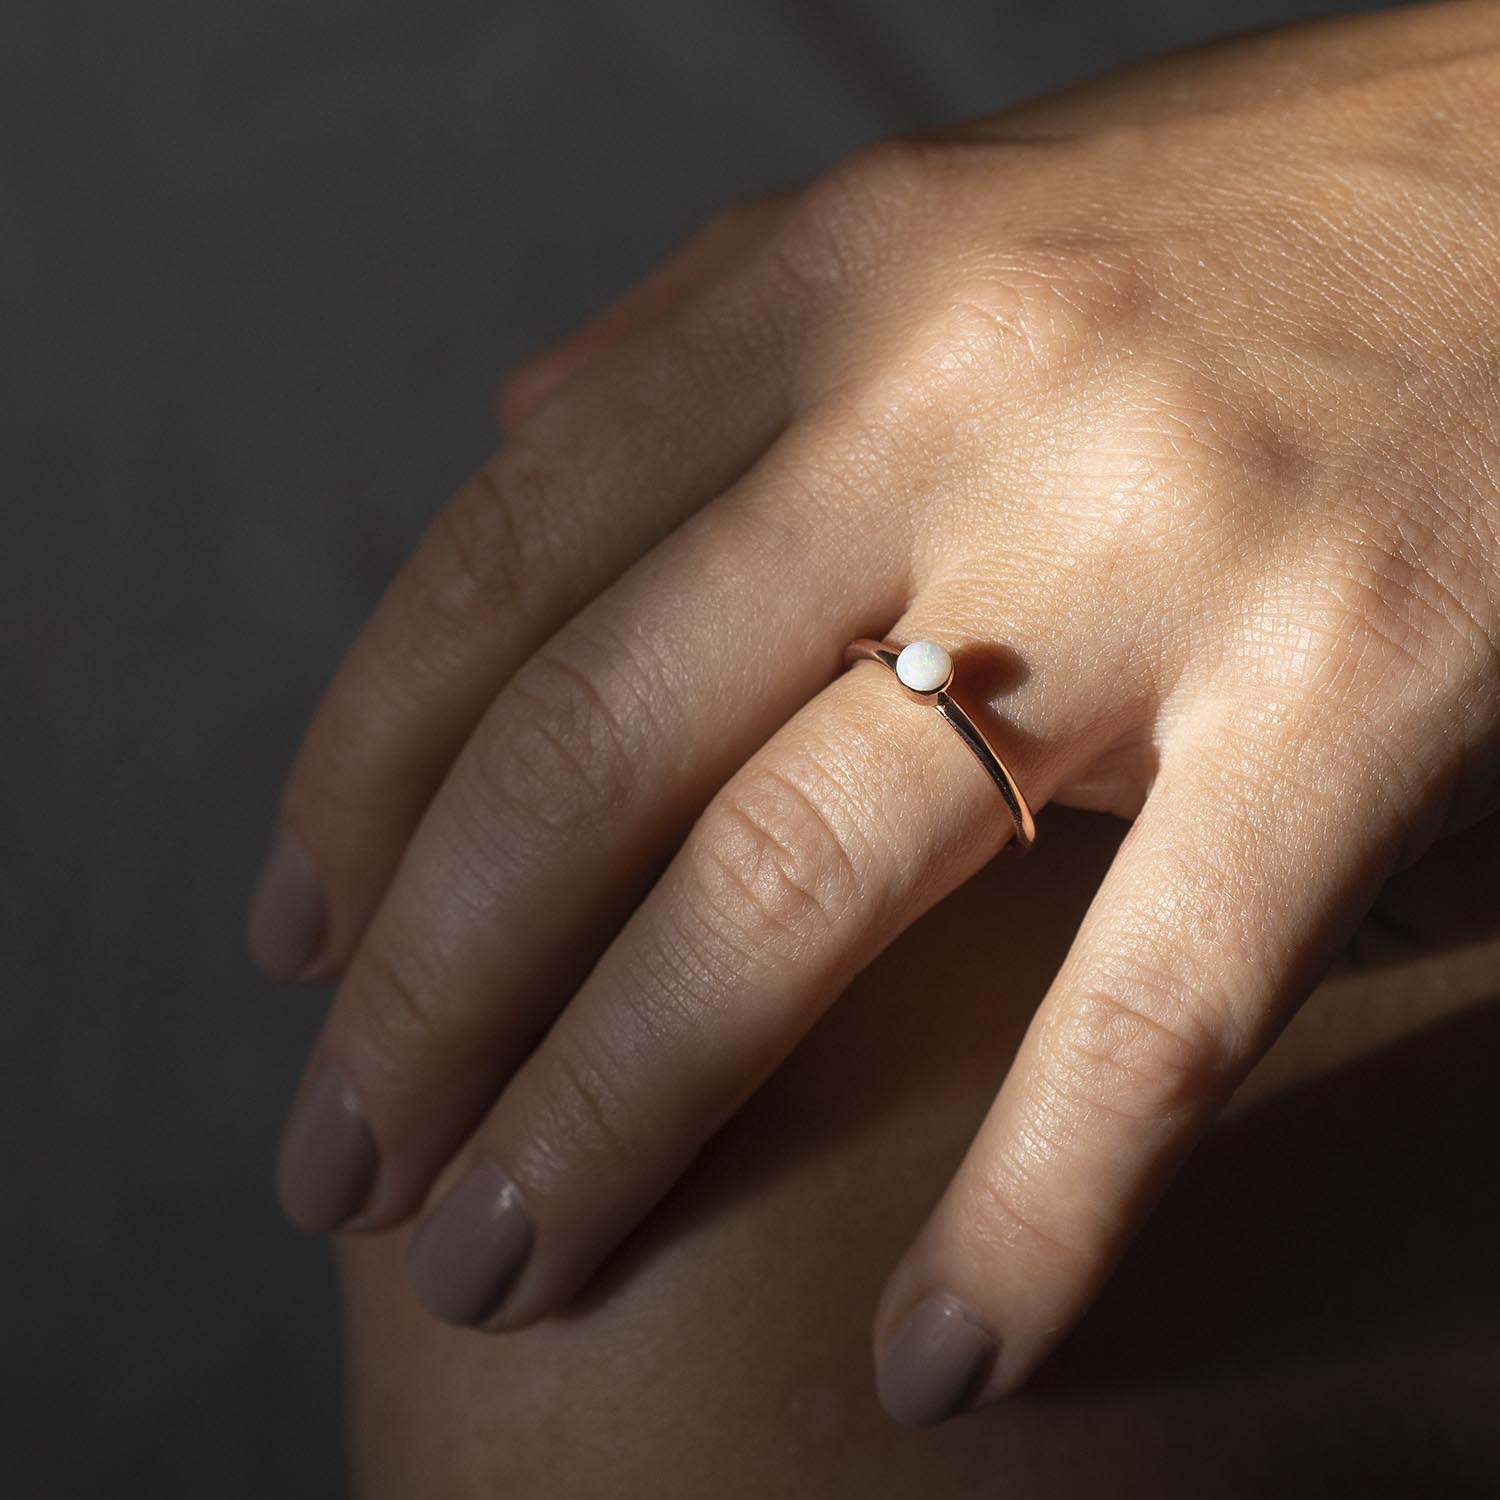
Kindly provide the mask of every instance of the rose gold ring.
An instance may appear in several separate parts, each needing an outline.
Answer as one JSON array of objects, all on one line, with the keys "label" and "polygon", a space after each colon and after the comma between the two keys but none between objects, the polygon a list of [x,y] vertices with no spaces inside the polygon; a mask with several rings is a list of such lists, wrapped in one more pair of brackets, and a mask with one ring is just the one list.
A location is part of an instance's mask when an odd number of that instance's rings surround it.
[{"label": "rose gold ring", "polygon": [[1015,825],[1015,838],[1010,847],[1022,854],[1032,847],[1035,837],[1034,819],[1028,804],[1010,771],[963,708],[948,695],[954,673],[952,658],[945,648],[931,641],[912,642],[903,648],[886,641],[862,638],[850,642],[843,655],[846,666],[862,659],[875,661],[889,669],[912,699],[931,705],[951,724],[997,786]]}]

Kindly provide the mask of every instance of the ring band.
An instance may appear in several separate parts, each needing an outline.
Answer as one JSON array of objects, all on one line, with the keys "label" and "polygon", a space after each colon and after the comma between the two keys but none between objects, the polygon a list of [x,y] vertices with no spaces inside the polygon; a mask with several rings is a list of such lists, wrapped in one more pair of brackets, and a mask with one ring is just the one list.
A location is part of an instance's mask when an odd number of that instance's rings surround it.
[{"label": "ring band", "polygon": [[1014,777],[967,713],[947,693],[953,677],[953,662],[948,652],[935,642],[915,641],[902,648],[887,641],[859,638],[845,647],[844,660],[846,666],[862,659],[875,661],[890,670],[912,699],[930,704],[952,725],[1000,791],[1016,829],[1012,846],[1019,854],[1028,851],[1034,843],[1035,830],[1032,812]]}]

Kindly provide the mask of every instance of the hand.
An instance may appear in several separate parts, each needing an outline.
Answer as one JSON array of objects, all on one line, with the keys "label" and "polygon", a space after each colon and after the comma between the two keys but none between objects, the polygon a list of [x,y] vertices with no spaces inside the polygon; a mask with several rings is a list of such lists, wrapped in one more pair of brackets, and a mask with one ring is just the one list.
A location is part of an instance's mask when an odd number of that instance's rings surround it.
[{"label": "hand", "polygon": [[[278,972],[343,977],[289,1121],[278,1171],[286,1211],[310,1229],[376,1229],[426,1209],[410,1245],[416,1291],[443,1318],[509,1331],[558,1311],[867,962],[1001,848],[1011,830],[998,794],[950,728],[869,663],[840,669],[851,638],[933,639],[955,649],[959,701],[977,660],[1001,655],[1005,720],[968,701],[1030,798],[1136,817],[987,1118],[878,1306],[879,1394],[896,1417],[926,1423],[1015,1389],[1081,1315],[1188,1151],[1344,942],[1389,874],[1498,805],[1500,262],[1500,15],[1463,3],[1391,13],[1206,48],[969,125],[864,150],[800,193],[720,221],[641,295],[510,389],[508,441],[440,513],[353,647],[310,726],[285,790],[277,849],[252,911],[252,945]],[[991,932],[998,1004],[1015,933],[999,911]]]}]

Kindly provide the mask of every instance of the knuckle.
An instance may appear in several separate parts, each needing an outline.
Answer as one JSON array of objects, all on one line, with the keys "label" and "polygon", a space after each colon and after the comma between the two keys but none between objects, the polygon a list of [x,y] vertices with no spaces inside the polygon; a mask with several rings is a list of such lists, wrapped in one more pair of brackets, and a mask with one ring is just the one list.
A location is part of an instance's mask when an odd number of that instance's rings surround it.
[{"label": "knuckle", "polygon": [[693,882],[720,942],[762,962],[767,953],[794,962],[833,928],[859,888],[855,861],[837,815],[826,806],[828,780],[812,794],[788,774],[765,766],[742,772],[711,807],[691,844]]},{"label": "knuckle", "polygon": [[421,1059],[434,1053],[447,1029],[439,998],[443,991],[418,964],[419,945],[395,940],[374,931],[358,953],[358,1005],[354,1014],[351,1046],[356,1070],[375,1091],[398,1091],[402,1081],[412,1076]]},{"label": "knuckle", "polygon": [[[1456,808],[1493,806],[1494,774],[1474,752],[1470,704],[1493,683],[1500,650],[1500,612],[1486,583],[1489,563],[1431,511],[1419,515],[1391,494],[1382,514],[1372,516],[1367,507],[1314,537],[1296,573],[1246,621],[1249,640],[1240,647],[1252,666],[1247,696],[1272,686],[1289,705],[1277,726],[1282,764],[1301,767],[1306,796],[1319,802],[1326,816],[1348,820],[1352,803],[1364,803],[1371,821],[1387,832],[1390,869],[1402,869],[1430,845],[1435,829],[1452,825]],[[1407,728],[1416,701],[1446,731],[1421,757],[1406,753]]]},{"label": "knuckle", "polygon": [[502,464],[497,456],[475,471],[439,510],[412,557],[411,586],[405,594],[423,635],[452,639],[456,644],[470,640],[476,631],[490,632],[525,608],[532,580],[544,576],[541,529],[532,522],[543,507],[522,506],[518,464],[513,461]]},{"label": "knuckle", "polygon": [[627,1002],[633,1014],[654,1034],[670,1029],[680,1036],[700,1033],[703,1027],[715,1025],[724,1005],[732,1002],[743,967],[732,955],[703,911],[692,901],[674,902],[657,928],[651,953],[632,982]]},{"label": "knuckle", "polygon": [[[925,409],[940,392],[948,414],[967,407],[971,415],[992,416],[1001,391],[1011,403],[1019,391],[1027,401],[1055,404],[1060,381],[1083,393],[1121,432],[1108,451],[1141,458],[1156,469],[1181,438],[1177,416],[1180,375],[1171,384],[1155,380],[1147,366],[1158,357],[1162,376],[1192,368],[1193,360],[1180,358],[1180,347],[1190,335],[1183,320],[1166,316],[1168,277],[1151,252],[1116,235],[1083,232],[1031,233],[1018,229],[999,243],[969,242],[957,253],[949,253],[915,298],[916,311],[885,350],[879,368],[888,386],[909,391]],[[1188,409],[1202,398],[1195,389],[1182,391]],[[1159,321],[1165,334],[1147,326]]]},{"label": "knuckle", "polygon": [[673,358],[680,363],[683,346],[712,351],[716,369],[737,368],[745,372],[747,389],[751,370],[781,367],[791,346],[803,335],[805,310],[798,278],[792,275],[796,259],[784,254],[786,213],[796,198],[785,190],[730,201],[719,208],[698,230],[697,244],[716,246],[715,269],[679,306],[680,336]]},{"label": "knuckle", "polygon": [[572,1174],[594,1162],[610,1169],[640,1159],[643,1146],[658,1137],[644,1090],[630,1090],[623,1080],[631,1076],[629,1070],[602,1060],[598,1042],[579,1035],[576,1027],[559,1025],[550,1032],[544,1046],[547,1065],[540,1075],[539,1126],[530,1133],[531,1149],[545,1157],[550,1175]]},{"label": "knuckle", "polygon": [[772,247],[799,282],[816,285],[864,282],[915,250],[913,242],[928,217],[926,210],[939,177],[940,147],[893,137],[860,147],[819,177],[800,195]]},{"label": "knuckle", "polygon": [[1496,649],[1463,567],[1419,521],[1403,516],[1329,529],[1310,544],[1297,569],[1247,614],[1232,646],[1241,664],[1236,709],[1244,722],[1267,722],[1275,728],[1276,771],[1296,765],[1305,796],[1328,815],[1347,820],[1350,798],[1370,799],[1370,812],[1397,838],[1422,847],[1425,827],[1456,792],[1472,759],[1462,728],[1419,758],[1402,753],[1403,728],[1417,694],[1431,713],[1459,725],[1477,679],[1493,676]]},{"label": "knuckle", "polygon": [[1318,694],[1360,703],[1368,710],[1400,700],[1414,679],[1429,681],[1447,666],[1479,655],[1491,658],[1490,635],[1469,601],[1484,597],[1437,537],[1414,517],[1403,515],[1387,529],[1372,530],[1367,520],[1317,540],[1288,611],[1317,642],[1318,650],[1301,658],[1310,673],[1309,687]]},{"label": "knuckle", "polygon": [[485,737],[474,761],[484,807],[506,809],[505,835],[512,836],[518,823],[542,828],[549,836],[574,831],[624,807],[637,792],[644,749],[654,736],[653,684],[619,651],[598,654],[579,644],[556,642],[531,658],[506,687],[504,721]]},{"label": "knuckle", "polygon": [[1117,972],[1114,984],[1090,988],[1072,999],[1065,1012],[1043,1032],[1044,1079],[1055,1104],[1073,1118],[1099,1116],[1145,1123],[1167,1120],[1182,1111],[1198,1112],[1215,1099],[1230,1074],[1230,1053],[1201,1015],[1203,999],[1175,980],[1137,966],[1127,984]]},{"label": "knuckle", "polygon": [[1192,336],[1182,334],[1131,357],[1113,381],[1106,437],[1110,451],[1121,456],[1121,491],[1137,504],[1115,507],[1119,525],[1138,525],[1144,518],[1153,546],[1167,534],[1181,535],[1184,528],[1214,540],[1245,529],[1271,505],[1295,503],[1314,479],[1319,463],[1317,438],[1276,402],[1269,392],[1232,371],[1215,369],[1214,356],[1188,345]]},{"label": "knuckle", "polygon": [[1003,246],[972,262],[961,285],[962,301],[1027,354],[1040,375],[1103,361],[1120,348],[1131,346],[1147,325],[1167,322],[1169,275],[1147,248],[1116,231],[1055,228],[1016,232]]},{"label": "knuckle", "polygon": [[1001,1250],[1038,1257],[1049,1264],[1080,1264],[1088,1260],[1092,1250],[1082,1233],[1066,1234],[1052,1224],[1041,1205],[1044,1200],[1031,1186],[1030,1175],[1007,1153],[986,1166],[973,1187],[980,1233],[986,1242],[986,1251]]},{"label": "knuckle", "polygon": [[724,494],[716,504],[699,511],[685,521],[678,533],[697,549],[710,576],[755,576],[779,579],[791,590],[807,575],[809,558],[821,540],[846,524],[836,498],[830,498],[821,486],[794,472],[776,486],[745,486]]},{"label": "knuckle", "polygon": [[1160,567],[1165,556],[1170,569],[1248,540],[1278,506],[1289,517],[1318,479],[1322,461],[1318,437],[1298,416],[1279,409],[1269,393],[1235,372],[1216,368],[1214,354],[1196,346],[1191,331],[1179,330],[1166,339],[1141,339],[1099,373],[1093,395],[1096,452],[1109,458],[1096,480],[1083,489],[1077,514],[1081,544],[1093,561]]}]

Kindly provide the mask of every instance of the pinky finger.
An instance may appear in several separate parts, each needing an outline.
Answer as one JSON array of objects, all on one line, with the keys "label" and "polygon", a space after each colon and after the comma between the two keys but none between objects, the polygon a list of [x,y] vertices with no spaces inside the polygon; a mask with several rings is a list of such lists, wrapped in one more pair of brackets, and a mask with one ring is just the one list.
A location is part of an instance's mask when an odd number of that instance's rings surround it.
[{"label": "pinky finger", "polygon": [[1023,1383],[1086,1310],[1196,1141],[1326,968],[1400,856],[1408,820],[1394,811],[1373,777],[1358,778],[1344,740],[1303,712],[1273,726],[1217,712],[1213,721],[1171,752],[1143,811],[1125,840],[959,1171],[887,1284],[876,1318],[877,1386],[881,1402],[896,1419],[924,1426],[1009,1393]]}]

